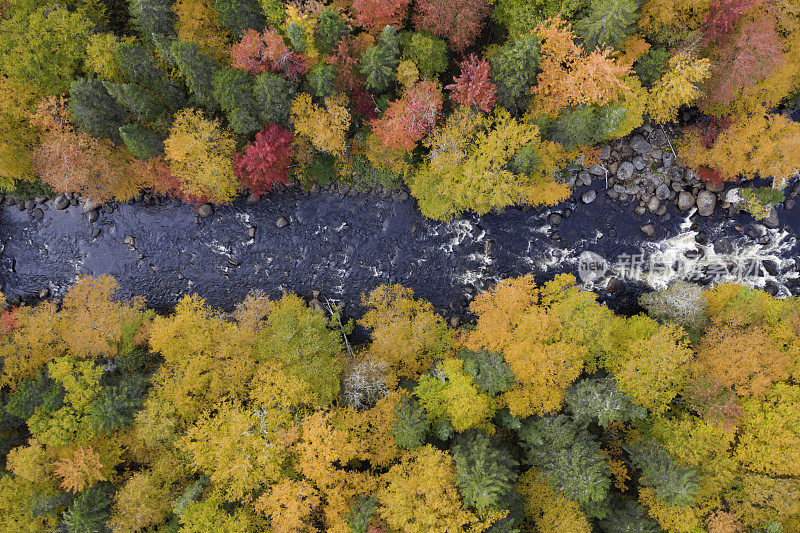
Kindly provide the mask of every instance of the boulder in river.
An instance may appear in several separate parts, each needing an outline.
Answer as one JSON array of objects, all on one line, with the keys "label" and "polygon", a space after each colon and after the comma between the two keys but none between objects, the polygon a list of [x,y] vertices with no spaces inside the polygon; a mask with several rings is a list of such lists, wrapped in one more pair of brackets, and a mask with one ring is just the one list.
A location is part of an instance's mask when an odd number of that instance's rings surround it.
[{"label": "boulder in river", "polygon": [[644,225],[640,228],[643,233],[649,237],[653,237],[655,234],[655,228],[653,224],[647,223],[649,224]]},{"label": "boulder in river", "polygon": [[766,228],[774,229],[779,226],[779,221],[776,208],[772,205],[767,216],[763,222]]},{"label": "boulder in river", "polygon": [[597,195],[596,191],[592,190],[587,190],[581,197],[581,201],[586,204],[592,203],[595,199],[596,199]]},{"label": "boulder in river", "polygon": [[54,205],[57,210],[63,210],[70,206],[70,201],[64,194],[60,194],[55,197],[54,201]]},{"label": "boulder in river", "polygon": [[678,209],[683,211],[689,209],[695,205],[695,197],[690,193],[685,191],[681,191],[678,197]]},{"label": "boulder in river", "polygon": [[199,216],[203,218],[211,217],[214,213],[214,209],[212,205],[208,203],[201,205],[198,211]]},{"label": "boulder in river", "polygon": [[632,163],[628,161],[623,161],[619,166],[616,175],[617,179],[624,182],[630,179],[633,175],[634,171],[634,167]]},{"label": "boulder in river", "polygon": [[276,225],[278,228],[282,228],[288,225],[289,223],[287,219],[283,216],[280,216],[276,221]]},{"label": "boulder in river", "polygon": [[701,190],[698,194],[696,202],[697,203],[698,213],[701,216],[709,216],[713,214],[716,203],[716,195],[708,190]]}]

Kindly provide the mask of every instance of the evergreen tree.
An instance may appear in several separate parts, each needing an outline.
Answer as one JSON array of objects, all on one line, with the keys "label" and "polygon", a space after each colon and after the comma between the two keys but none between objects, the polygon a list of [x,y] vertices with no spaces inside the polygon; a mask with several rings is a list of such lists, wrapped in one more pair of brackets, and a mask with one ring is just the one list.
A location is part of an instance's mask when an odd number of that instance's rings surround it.
[{"label": "evergreen tree", "polygon": [[229,67],[222,67],[213,75],[213,94],[215,99],[227,114],[229,125],[234,132],[241,134],[248,134],[261,129],[258,104],[253,94],[253,83],[248,73]]},{"label": "evergreen tree", "polygon": [[355,500],[351,507],[351,511],[348,517],[347,524],[348,524],[350,533],[365,533],[369,530],[374,515],[377,510],[377,501],[372,497],[368,498],[360,497]]},{"label": "evergreen tree", "polygon": [[434,77],[447,69],[448,63],[447,45],[445,41],[426,31],[421,31],[412,33],[404,44],[404,48],[403,55],[415,63],[422,75],[426,77]]},{"label": "evergreen tree", "polygon": [[289,121],[291,102],[296,92],[296,84],[290,81],[280,74],[267,72],[260,75],[256,78],[254,93],[260,112],[262,122],[269,124],[274,123],[289,127]]},{"label": "evergreen tree", "polygon": [[501,497],[512,489],[512,485],[517,476],[515,469],[517,463],[508,452],[498,447],[481,431],[471,430],[456,436],[451,451],[456,469],[456,484],[459,488],[465,505],[474,506],[481,514],[488,508],[496,506],[501,503]]},{"label": "evergreen tree", "polygon": [[257,0],[213,0],[213,7],[216,12],[220,22],[231,32],[234,38],[239,38],[247,29],[262,30],[266,24],[266,20],[262,12],[261,6]]},{"label": "evergreen tree", "polygon": [[570,387],[566,400],[575,422],[585,427],[596,419],[601,426],[605,427],[614,422],[634,421],[645,418],[647,413],[645,409],[637,405],[620,390],[615,380],[611,378],[588,378],[582,380]]},{"label": "evergreen tree", "polygon": [[40,371],[35,378],[25,378],[9,397],[5,406],[5,411],[18,418],[26,420],[33,416],[37,408],[46,413],[52,413],[58,410],[62,405],[65,392],[63,386],[58,382],[50,378],[45,371]]},{"label": "evergreen tree", "polygon": [[307,75],[306,80],[308,88],[307,92],[314,96],[321,97],[331,96],[335,90],[334,84],[336,76],[335,66],[321,63],[314,66]]},{"label": "evergreen tree", "polygon": [[395,409],[395,422],[392,429],[396,444],[401,447],[409,449],[414,449],[424,444],[430,425],[428,418],[419,403],[416,399],[405,394],[396,404]]},{"label": "evergreen tree", "polygon": [[140,124],[136,123],[123,126],[118,130],[124,143],[130,152],[137,158],[143,160],[149,159],[163,153],[164,147],[164,138],[156,132],[145,127]]},{"label": "evergreen tree", "polygon": [[349,28],[347,23],[335,8],[328,6],[320,13],[314,32],[314,43],[317,50],[322,54],[331,54],[339,41],[343,37],[349,33]]},{"label": "evergreen tree", "polygon": [[386,26],[381,33],[375,45],[369,48],[363,55],[359,64],[359,70],[365,77],[365,86],[370,90],[378,93],[385,92],[396,79],[396,70],[399,63],[399,49],[400,39],[396,30],[391,26]]},{"label": "evergreen tree", "polygon": [[172,37],[176,35],[174,30],[175,24],[177,18],[175,12],[172,8],[173,4],[173,0],[128,0],[129,10],[132,16],[132,21],[138,32],[147,39],[157,35]]},{"label": "evergreen tree", "polygon": [[663,531],[657,522],[649,516],[647,512],[636,500],[624,499],[613,504],[609,515],[599,522],[600,529],[606,533],[663,533]]},{"label": "evergreen tree", "polygon": [[599,444],[587,431],[563,414],[527,419],[518,432],[520,438],[527,453],[528,462],[542,472],[553,487],[563,492],[565,496],[582,504],[586,513],[591,516],[602,518],[608,514],[608,493],[611,483],[611,472],[608,464],[605,460]]},{"label": "evergreen tree", "polygon": [[286,26],[286,35],[288,38],[292,47],[296,52],[305,53],[308,47],[308,36],[305,29],[299,24],[293,21]]},{"label": "evergreen tree", "polygon": [[116,84],[108,82],[104,82],[105,88],[114,98],[117,102],[131,113],[137,122],[148,123],[156,123],[166,110],[163,100],[152,92],[137,84],[133,83]]},{"label": "evergreen tree", "polygon": [[151,49],[133,41],[120,43],[114,50],[114,57],[119,69],[130,82],[137,84],[148,90],[168,108],[174,110],[184,107],[186,102],[186,95],[176,86],[168,80],[166,72],[156,65]]},{"label": "evergreen tree", "polygon": [[214,94],[213,78],[215,74],[221,67],[218,63],[202,50],[199,44],[191,42],[175,41],[171,46],[171,52],[177,64],[181,74],[186,81],[187,86],[198,104],[209,110],[214,110],[218,109]]},{"label": "evergreen tree", "polygon": [[141,374],[133,374],[125,379],[121,384],[104,388],[100,395],[92,403],[89,410],[89,415],[95,428],[110,434],[116,429],[128,425],[133,419],[143,400],[143,395],[147,382]]},{"label": "evergreen tree", "polygon": [[499,52],[490,59],[490,64],[492,68],[492,79],[497,88],[497,96],[499,103],[513,114],[518,114],[526,110],[530,97],[530,89],[534,85],[539,69],[539,58],[540,48],[539,37],[535,34],[529,33],[508,41]]},{"label": "evergreen tree", "polygon": [[475,384],[483,391],[491,396],[495,396],[513,387],[515,380],[514,375],[501,354],[484,350],[476,351],[461,349],[455,355],[464,361],[463,368],[464,372],[472,377]]},{"label": "evergreen tree", "polygon": [[664,448],[652,442],[645,442],[637,444],[624,446],[632,461],[641,472],[640,482],[655,489],[658,499],[669,505],[694,505],[695,497],[700,487],[700,482],[695,468],[680,466]]},{"label": "evergreen tree", "polygon": [[71,121],[79,129],[95,137],[109,138],[116,143],[120,143],[119,128],[128,120],[128,114],[107,91],[102,82],[95,78],[77,78],[70,84],[69,112]]},{"label": "evergreen tree", "polygon": [[591,51],[598,47],[606,47],[621,48],[621,44],[627,39],[634,30],[638,15],[637,11],[639,6],[638,0],[591,0],[589,6],[589,15],[575,22],[575,29],[583,41],[583,48],[587,51]]},{"label": "evergreen tree", "polygon": [[112,490],[109,484],[97,484],[78,495],[68,510],[64,513],[63,522],[69,533],[102,533],[107,530],[105,524],[110,516],[110,498]]}]

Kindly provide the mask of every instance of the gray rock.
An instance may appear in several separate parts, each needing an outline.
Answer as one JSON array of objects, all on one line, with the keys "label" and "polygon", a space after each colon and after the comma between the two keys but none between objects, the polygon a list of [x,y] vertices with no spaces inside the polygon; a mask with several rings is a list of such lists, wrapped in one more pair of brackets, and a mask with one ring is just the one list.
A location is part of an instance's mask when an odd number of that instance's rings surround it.
[{"label": "gray rock", "polygon": [[796,203],[795,199],[791,198],[789,198],[784,201],[784,209],[789,210],[793,209],[795,207]]},{"label": "gray rock", "polygon": [[681,181],[684,177],[685,171],[684,167],[674,166],[669,168],[669,176],[672,181]]},{"label": "gray rock", "polygon": [[645,214],[647,210],[645,207],[646,206],[637,206],[635,209],[636,214],[641,216]]},{"label": "gray rock", "polygon": [[640,154],[647,154],[651,150],[652,146],[642,136],[637,134],[632,137],[629,143],[631,149],[636,152]]},{"label": "gray rock", "polygon": [[660,161],[662,157],[662,153],[663,153],[661,149],[653,148],[649,153],[650,158],[656,161]]},{"label": "gray rock", "polygon": [[198,211],[198,215],[203,218],[211,217],[214,213],[214,209],[212,205],[208,203],[201,205]]},{"label": "gray rock", "polygon": [[709,216],[713,214],[717,199],[715,194],[707,190],[703,190],[698,193],[697,200],[698,214],[701,216]]},{"label": "gray rock", "polygon": [[609,145],[605,145],[601,147],[601,152],[600,150],[599,158],[602,160],[606,160],[610,158],[611,154],[611,148]]},{"label": "gray rock", "polygon": [[595,176],[605,176],[605,171],[602,165],[594,164],[588,170],[589,173]]},{"label": "gray rock", "polygon": [[87,199],[83,202],[82,206],[82,210],[85,212],[89,212],[98,208],[101,204],[98,202]]},{"label": "gray rock", "polygon": [[289,223],[287,219],[283,216],[280,216],[276,221],[276,225],[278,228],[282,228],[288,225]]},{"label": "gray rock", "polygon": [[606,289],[609,293],[613,293],[617,292],[620,288],[621,284],[619,280],[615,277],[611,278],[610,278],[607,284]]},{"label": "gray rock", "polygon": [[94,209],[88,212],[88,220],[91,224],[97,221],[99,217],[99,213],[97,209]]},{"label": "gray rock", "polygon": [[634,172],[634,165],[628,161],[623,161],[619,166],[616,175],[617,179],[621,181],[627,181],[633,176]]},{"label": "gray rock", "polygon": [[247,196],[246,201],[245,200],[246,205],[252,205],[257,204],[259,200],[259,196],[256,195],[252,193],[251,193]]},{"label": "gray rock", "polygon": [[655,213],[656,215],[661,216],[665,214],[667,210],[667,209],[666,205],[661,205],[657,211]]},{"label": "gray rock", "polygon": [[456,316],[454,316],[450,318],[450,327],[455,328],[459,327],[460,323],[460,318]]},{"label": "gray rock", "polygon": [[668,151],[663,151],[662,156],[662,162],[664,167],[668,168],[672,166],[675,160],[675,156],[671,150],[666,150]]},{"label": "gray rock", "polygon": [[135,238],[131,235],[126,235],[124,239],[124,243],[132,247],[135,247]]},{"label": "gray rock", "polygon": [[250,227],[248,230],[248,234],[249,238],[253,239],[255,236],[256,232],[256,228],[254,227]]},{"label": "gray rock", "polygon": [[35,220],[42,220],[44,214],[42,209],[37,207],[33,209],[31,213]]},{"label": "gray rock", "polygon": [[43,299],[47,298],[50,294],[50,292],[49,288],[45,288],[40,291],[38,297],[40,298],[38,299]]},{"label": "gray rock", "polygon": [[773,205],[770,209],[769,213],[763,222],[766,227],[772,229],[779,227],[779,221],[776,208]]},{"label": "gray rock", "polygon": [[670,195],[670,190],[668,186],[663,183],[656,188],[655,193],[655,197],[659,200],[666,200]]},{"label": "gray rock", "polygon": [[313,298],[313,299],[309,301],[309,307],[322,314],[326,314],[326,310],[325,309],[321,303],[317,298]]},{"label": "gray rock", "polygon": [[644,157],[640,155],[638,155],[633,158],[632,163],[635,169],[640,171],[642,170],[647,166],[646,161]]},{"label": "gray rock", "polygon": [[685,191],[681,191],[678,197],[678,209],[683,210],[681,211],[687,210],[694,206],[696,200],[694,196],[690,193]]},{"label": "gray rock", "polygon": [[653,224],[647,223],[649,224],[644,225],[640,228],[643,233],[649,237],[653,237],[655,234],[655,228]]},{"label": "gray rock", "polygon": [[592,203],[595,199],[596,199],[597,195],[596,191],[592,190],[587,190],[581,197],[581,201],[586,204]]},{"label": "gray rock", "polygon": [[589,172],[585,171],[581,171],[578,175],[578,179],[582,185],[586,185],[587,186],[591,184],[591,175]]},{"label": "gray rock", "polygon": [[551,226],[557,226],[561,223],[562,219],[562,216],[558,213],[552,213],[548,218],[548,220]]},{"label": "gray rock", "polygon": [[661,205],[658,197],[654,196],[649,201],[647,206],[648,212],[649,210],[652,214],[653,213],[657,212]]}]

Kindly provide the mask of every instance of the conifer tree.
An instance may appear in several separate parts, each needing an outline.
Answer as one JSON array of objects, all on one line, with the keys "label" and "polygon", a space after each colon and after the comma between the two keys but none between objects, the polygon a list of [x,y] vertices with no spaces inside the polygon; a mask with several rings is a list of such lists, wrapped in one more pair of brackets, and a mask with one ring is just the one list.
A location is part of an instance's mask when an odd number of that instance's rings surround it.
[{"label": "conifer tree", "polygon": [[249,134],[261,128],[258,103],[253,95],[253,86],[252,79],[247,73],[231,67],[222,67],[213,74],[213,95],[218,104],[227,114],[229,126],[235,133],[244,134]]},{"label": "conifer tree", "polygon": [[176,41],[171,45],[171,52],[177,64],[181,74],[184,78],[189,89],[197,103],[208,110],[218,110],[217,102],[214,98],[214,87],[213,82],[214,76],[220,68],[219,64],[201,49],[200,45],[194,42]]},{"label": "conifer tree", "polygon": [[366,50],[359,64],[359,71],[364,75],[366,88],[377,93],[385,92],[395,80],[397,67],[399,63],[400,40],[396,30],[391,26],[386,26],[382,31],[375,45]]},{"label": "conifer tree", "polygon": [[516,463],[507,452],[496,445],[484,432],[473,430],[456,435],[451,450],[456,470],[455,482],[459,489],[465,505],[475,507],[480,514],[488,508],[502,504],[500,498],[509,492],[517,476],[515,470]]},{"label": "conifer tree", "polygon": [[107,91],[102,82],[95,78],[77,78],[71,83],[70,90],[69,108],[70,118],[77,128],[95,137],[105,137],[116,143],[121,143],[119,128],[125,123],[128,116],[126,112]]}]

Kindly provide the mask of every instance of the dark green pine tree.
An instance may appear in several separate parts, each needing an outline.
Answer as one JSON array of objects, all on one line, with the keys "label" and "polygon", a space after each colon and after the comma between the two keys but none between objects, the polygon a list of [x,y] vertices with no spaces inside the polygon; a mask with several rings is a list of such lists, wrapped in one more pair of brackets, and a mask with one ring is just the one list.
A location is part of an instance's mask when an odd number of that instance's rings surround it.
[{"label": "dark green pine tree", "polygon": [[137,122],[146,123],[154,123],[164,114],[167,109],[162,99],[151,91],[137,84],[133,83],[116,84],[109,82],[103,82],[106,89],[120,105],[127,109],[133,116]]},{"label": "dark green pine tree", "polygon": [[377,502],[374,498],[358,497],[351,506],[351,511],[347,519],[350,533],[366,533],[371,525],[373,516],[377,510]]},{"label": "dark green pine tree", "polygon": [[124,143],[130,152],[137,158],[143,160],[149,159],[163,153],[164,145],[164,139],[160,134],[137,123],[133,123],[124,126],[120,128],[120,135]]},{"label": "dark green pine tree", "polygon": [[483,350],[477,352],[461,348],[455,355],[464,361],[463,366],[464,372],[471,376],[475,384],[483,391],[490,395],[495,396],[511,388],[515,383],[515,376],[507,364],[502,354]]},{"label": "dark green pine tree", "polygon": [[290,42],[292,48],[299,53],[305,53],[307,49],[309,36],[304,28],[292,20],[286,28],[286,35]]},{"label": "dark green pine tree", "polygon": [[292,99],[296,93],[296,84],[277,73],[263,73],[256,78],[254,89],[254,96],[258,104],[262,122],[279,124],[285,127],[289,127],[290,108]]},{"label": "dark green pine tree", "polygon": [[89,410],[89,417],[94,427],[107,433],[111,433],[118,428],[126,426],[131,423],[143,400],[143,396],[147,383],[146,379],[141,374],[134,374],[126,377],[124,381],[118,385],[104,387],[101,393],[91,404]]},{"label": "dark green pine tree", "polygon": [[321,63],[314,66],[306,76],[306,80],[307,90],[311,95],[319,97],[324,97],[332,95],[335,90],[334,84],[336,76],[335,66],[327,64]]},{"label": "dark green pine tree", "polygon": [[635,404],[629,397],[619,390],[617,382],[609,377],[604,378],[590,378],[584,379],[571,386],[566,397],[566,403],[572,415],[573,420],[585,427],[596,420],[600,426],[606,427],[613,422],[620,422],[640,420],[646,417],[647,413],[645,409]]},{"label": "dark green pine tree", "polygon": [[600,529],[606,533],[663,533],[663,531],[656,521],[649,516],[648,514],[636,500],[626,499],[617,499],[612,504],[610,512],[608,516],[599,522]]},{"label": "dark green pine tree", "polygon": [[230,31],[234,38],[238,40],[247,29],[253,29],[259,31],[263,30],[266,24],[266,20],[264,16],[260,5],[257,0],[213,0],[213,7],[217,14],[222,25]]},{"label": "dark green pine tree", "polygon": [[252,79],[248,73],[231,67],[221,67],[213,76],[214,97],[218,104],[227,114],[229,125],[234,132],[241,134],[248,134],[261,129],[262,124],[259,118],[259,108],[253,93],[253,86]]},{"label": "dark green pine tree", "polygon": [[517,174],[532,174],[536,172],[541,168],[543,161],[541,154],[535,144],[531,143],[524,146],[515,153],[510,163],[510,169]]},{"label": "dark green pine tree", "polygon": [[321,53],[326,55],[331,53],[336,45],[343,37],[349,33],[350,29],[347,23],[335,8],[328,6],[320,13],[318,21],[314,31],[314,43],[317,50]]},{"label": "dark green pine tree", "polygon": [[164,106],[172,110],[177,110],[185,107],[186,95],[177,86],[170,82],[165,71],[156,65],[151,49],[135,42],[123,42],[117,46],[114,52],[114,57],[118,66],[129,82],[136,84],[149,91],[157,98],[161,100]]},{"label": "dark green pine tree", "polygon": [[475,508],[481,513],[502,503],[501,498],[512,489],[513,484],[517,477],[516,467],[517,463],[508,452],[498,447],[484,432],[473,430],[456,435],[451,451],[456,466],[456,483],[460,490],[464,504]]},{"label": "dark green pine tree", "polygon": [[430,427],[430,423],[424,410],[414,397],[404,396],[395,406],[395,414],[396,420],[393,426],[392,431],[397,445],[403,448],[412,449],[416,448],[424,444]]},{"label": "dark green pine tree", "polygon": [[528,462],[540,470],[547,478],[553,487],[561,491],[568,497],[581,503],[588,516],[602,518],[608,514],[608,495],[611,484],[611,473],[609,465],[604,459],[600,445],[585,429],[563,414],[559,414],[536,418],[528,418],[517,433],[527,453]]},{"label": "dark green pine tree", "polygon": [[639,442],[641,443],[622,445],[641,474],[639,483],[653,488],[659,500],[669,505],[694,505],[700,482],[696,468],[680,466],[666,449],[653,442]]},{"label": "dark green pine tree", "polygon": [[382,31],[375,45],[365,51],[359,64],[359,70],[365,77],[365,84],[366,88],[377,93],[385,92],[396,79],[396,70],[399,63],[400,43],[400,38],[396,30],[391,26],[386,26]]},{"label": "dark green pine tree", "polygon": [[638,19],[638,10],[639,4],[638,0],[591,0],[589,4],[589,14],[575,23],[575,29],[578,36],[582,39],[584,49],[591,51],[598,47],[611,47],[619,49],[624,41],[634,32],[636,23]]},{"label": "dark green pine tree", "polygon": [[110,516],[110,497],[113,491],[112,487],[105,483],[98,483],[78,495],[72,504],[63,515],[63,523],[70,533],[103,533],[107,531],[106,522]]},{"label": "dark green pine tree", "polygon": [[492,79],[497,87],[497,97],[500,104],[515,115],[523,112],[527,109],[530,98],[530,90],[534,83],[539,70],[540,50],[539,37],[532,33],[522,35],[506,43],[500,51],[489,60],[492,71]]},{"label": "dark green pine tree", "polygon": [[119,105],[106,89],[100,80],[93,78],[78,78],[73,80],[70,86],[69,110],[72,123],[79,129],[97,138],[107,138],[116,143],[121,143],[119,128],[130,120],[130,116],[123,107]]},{"label": "dark green pine tree", "polygon": [[146,39],[151,39],[153,35],[160,35],[168,37],[175,37],[176,35],[174,27],[177,17],[173,8],[173,0],[128,0],[129,11],[132,17],[132,22],[138,33]]},{"label": "dark green pine tree", "polygon": [[176,41],[171,44],[171,52],[185,81],[196,103],[210,111],[218,110],[217,102],[214,97],[214,90],[213,79],[215,74],[221,67],[218,62],[202,51],[199,44],[191,42]]},{"label": "dark green pine tree", "polygon": [[19,419],[26,420],[30,418],[38,407],[49,413],[56,412],[62,405],[65,392],[61,384],[50,378],[45,371],[40,371],[35,378],[25,378],[10,395],[5,406],[5,411]]}]

